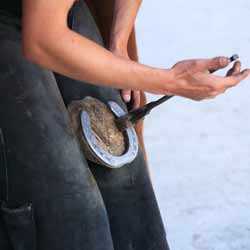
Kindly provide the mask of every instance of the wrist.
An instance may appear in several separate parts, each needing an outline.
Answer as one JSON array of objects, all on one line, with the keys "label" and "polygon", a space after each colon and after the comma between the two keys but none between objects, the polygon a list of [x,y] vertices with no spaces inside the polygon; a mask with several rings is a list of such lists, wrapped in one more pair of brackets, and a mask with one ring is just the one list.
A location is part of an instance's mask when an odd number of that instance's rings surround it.
[{"label": "wrist", "polygon": [[116,56],[120,57],[124,59],[129,59],[128,50],[126,48],[117,46],[115,45],[111,45],[113,46],[110,46],[109,50]]},{"label": "wrist", "polygon": [[157,86],[160,92],[159,94],[168,95],[174,95],[176,92],[176,87],[174,73],[172,70],[173,69],[157,69],[159,81],[158,82],[158,86]]},{"label": "wrist", "polygon": [[115,37],[113,37],[111,36],[109,47],[109,50],[112,51],[123,51],[123,52],[127,51],[128,42],[125,42],[127,41],[120,38],[119,39]]},{"label": "wrist", "polygon": [[156,94],[165,95],[173,95],[174,93],[173,75],[172,71],[168,69],[163,69],[148,67],[145,68],[143,68],[143,73],[142,71],[140,75],[141,77],[140,79],[136,79],[137,83],[138,83],[142,84],[140,88],[140,90]]}]

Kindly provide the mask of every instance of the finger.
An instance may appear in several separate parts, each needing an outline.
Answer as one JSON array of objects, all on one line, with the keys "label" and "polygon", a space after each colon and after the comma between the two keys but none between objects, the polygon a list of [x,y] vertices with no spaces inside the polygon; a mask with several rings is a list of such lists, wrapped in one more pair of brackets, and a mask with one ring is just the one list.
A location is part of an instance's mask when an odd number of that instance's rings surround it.
[{"label": "finger", "polygon": [[229,76],[227,77],[228,83],[228,87],[233,87],[235,86],[245,79],[249,76],[250,76],[250,69],[245,69],[247,70],[243,70],[243,71],[238,73],[231,76]]},{"label": "finger", "polygon": [[212,75],[209,75],[209,80],[207,76],[207,84],[215,92],[220,91],[224,89],[224,90],[228,88],[233,87],[249,76],[250,76],[250,69],[246,69],[242,71],[233,75],[225,77]]},{"label": "finger", "polygon": [[122,97],[125,102],[128,103],[131,101],[131,90],[122,90]]},{"label": "finger", "polygon": [[231,76],[239,73],[241,69],[241,63],[242,62],[239,61],[235,62],[232,68],[228,71],[226,76]]},{"label": "finger", "polygon": [[216,57],[216,58],[200,60],[201,61],[197,63],[200,68],[201,71],[205,71],[207,70],[211,72],[214,72],[220,69],[222,69],[228,66],[230,63],[231,62],[229,58],[227,57]]},{"label": "finger", "polygon": [[131,92],[133,93],[133,108],[136,109],[140,107],[140,93],[141,95],[140,91],[135,91]]}]

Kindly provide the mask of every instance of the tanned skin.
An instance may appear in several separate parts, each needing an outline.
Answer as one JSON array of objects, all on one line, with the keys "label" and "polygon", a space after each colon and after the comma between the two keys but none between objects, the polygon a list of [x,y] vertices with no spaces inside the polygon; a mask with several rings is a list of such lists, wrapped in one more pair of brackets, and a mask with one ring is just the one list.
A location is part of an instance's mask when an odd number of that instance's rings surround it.
[{"label": "tanned skin", "polygon": [[[128,44],[131,32],[132,32],[137,14],[142,1],[143,0],[116,0],[115,3],[114,8],[113,23],[111,31],[110,44],[110,50],[116,55],[121,57],[125,59],[129,59],[128,50]],[[140,105],[140,98],[141,94],[140,91],[132,90],[122,90],[121,93],[123,98],[126,103],[130,102],[132,96],[134,108],[138,108]]]},{"label": "tanned skin", "polygon": [[[250,75],[249,69],[240,72],[241,68],[240,62],[236,62],[225,78],[206,73],[209,71],[214,71],[226,67],[231,61],[225,57],[219,57],[211,59],[202,59],[182,61],[176,64],[170,69],[164,69],[156,68],[144,65],[131,61],[124,57],[111,52],[71,30],[67,26],[67,15],[75,0],[24,0],[23,9],[23,52],[27,59],[43,67],[75,79],[93,84],[122,89],[144,91],[157,94],[182,96],[194,100],[200,100],[212,98],[224,92],[229,88],[235,86]],[[140,1],[117,0],[115,11],[117,16],[114,21],[113,29],[114,41],[118,40],[119,35],[126,40],[127,35],[133,24]],[[125,31],[121,31],[123,25],[129,23],[129,27]]]}]

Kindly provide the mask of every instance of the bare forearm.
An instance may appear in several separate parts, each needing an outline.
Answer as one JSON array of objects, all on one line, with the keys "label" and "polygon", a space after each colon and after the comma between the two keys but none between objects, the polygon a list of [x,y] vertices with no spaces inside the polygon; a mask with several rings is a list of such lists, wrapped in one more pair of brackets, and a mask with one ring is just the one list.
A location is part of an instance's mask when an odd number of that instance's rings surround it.
[{"label": "bare forearm", "polygon": [[167,71],[145,66],[137,63],[114,56],[112,53],[89,40],[66,28],[64,28],[59,32],[53,31],[49,37],[48,34],[44,40],[40,37],[32,42],[29,47],[29,53],[26,53],[29,58],[36,63],[46,68],[78,80],[89,82],[94,84],[123,89],[130,88],[156,93],[162,93],[163,81],[166,81],[167,77]]},{"label": "bare forearm", "polygon": [[131,32],[134,26],[135,21],[139,8],[141,4],[142,0],[115,0],[115,6],[114,10],[113,23],[111,33],[110,42],[110,46],[112,50],[116,49],[117,46],[118,48],[119,49],[126,49]]}]

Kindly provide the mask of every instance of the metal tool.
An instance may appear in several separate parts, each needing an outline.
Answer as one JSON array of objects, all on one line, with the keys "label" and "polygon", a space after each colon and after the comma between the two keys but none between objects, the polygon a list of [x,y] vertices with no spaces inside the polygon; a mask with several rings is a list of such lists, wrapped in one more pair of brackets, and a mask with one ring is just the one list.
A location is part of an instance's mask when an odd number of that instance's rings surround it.
[{"label": "metal tool", "polygon": [[[117,118],[116,121],[116,123],[120,131],[125,131],[125,130],[134,126],[142,119],[149,114],[152,110],[153,109],[158,106],[172,98],[174,96],[165,96],[156,101],[151,102],[140,108],[133,110],[132,110],[126,114]],[[231,62],[233,62],[239,59],[239,55],[235,54],[229,58]]]},{"label": "metal tool", "polygon": [[151,110],[160,105],[168,100],[174,96],[165,96],[156,101],[151,102],[142,107],[131,111],[124,115],[117,118],[116,121],[117,127],[118,127],[120,131],[124,131],[129,128],[133,127],[135,125],[142,119],[151,112]]},{"label": "metal tool", "polygon": [[234,55],[230,57],[230,61],[233,62],[239,59],[239,55],[238,54],[234,54]]}]

